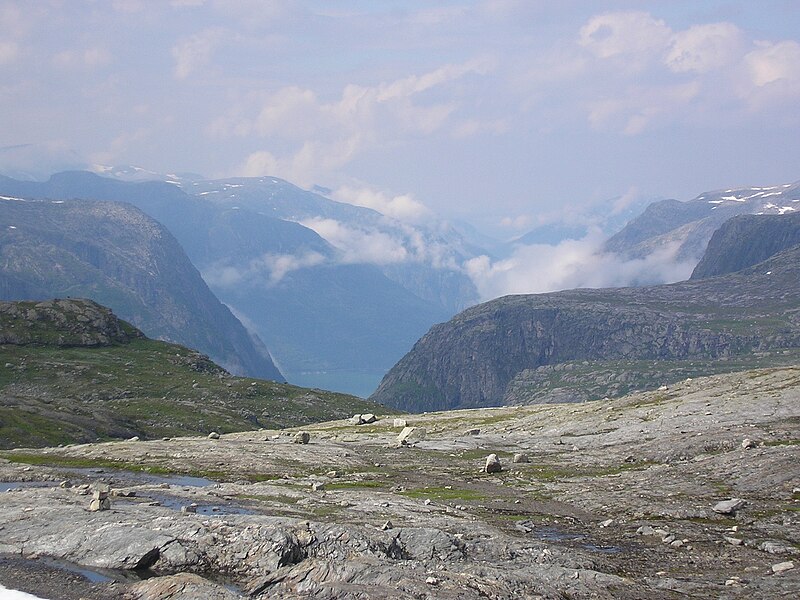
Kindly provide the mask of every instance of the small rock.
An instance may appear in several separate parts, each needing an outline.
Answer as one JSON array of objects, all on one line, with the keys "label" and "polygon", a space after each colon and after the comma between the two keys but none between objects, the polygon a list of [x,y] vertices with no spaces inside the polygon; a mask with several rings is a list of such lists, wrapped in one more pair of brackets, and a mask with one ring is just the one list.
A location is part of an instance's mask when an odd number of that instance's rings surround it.
[{"label": "small rock", "polygon": [[666,544],[670,544],[676,540],[675,536],[670,534],[662,538],[662,542]]},{"label": "small rock", "polygon": [[129,439],[128,441],[132,442],[136,442],[140,441],[140,440],[139,436],[134,436],[130,438]]},{"label": "small rock", "polygon": [[669,387],[665,385],[661,385],[658,389],[658,391],[668,391]]},{"label": "small rock", "polygon": [[310,434],[305,431],[300,431],[294,434],[293,443],[300,444],[308,444],[310,439]]},{"label": "small rock", "polygon": [[429,585],[435,586],[439,584],[439,580],[434,577],[430,576],[426,578],[425,583]]},{"label": "small rock", "polygon": [[737,511],[744,507],[746,503],[743,499],[734,498],[729,500],[719,502],[711,509],[715,512],[721,514],[726,514],[735,515]]},{"label": "small rock", "polygon": [[363,423],[362,416],[361,414],[354,414],[349,420],[350,423],[354,425],[359,425]]},{"label": "small rock", "polygon": [[473,428],[466,430],[463,435],[470,436],[476,436],[480,434],[480,429],[478,428]]},{"label": "small rock", "polygon": [[608,519],[600,523],[600,527],[602,528],[606,528],[610,526],[614,523],[614,520],[612,519]]},{"label": "small rock", "polygon": [[748,438],[746,438],[742,441],[741,445],[742,449],[748,449],[752,448],[756,446],[755,442]]},{"label": "small rock", "polygon": [[59,487],[65,489],[70,488],[72,487],[72,483],[68,480],[65,480],[60,482]]},{"label": "small rock", "polygon": [[648,525],[642,525],[644,526],[640,526],[637,530],[636,533],[642,535],[650,536],[655,534],[655,529],[652,527]]},{"label": "small rock", "polygon": [[312,491],[321,491],[325,489],[325,484],[321,482],[313,482],[311,488],[312,486]]},{"label": "small rock", "polygon": [[424,501],[424,505],[426,505],[426,506],[431,504],[431,500],[429,499],[425,499]]},{"label": "small rock", "polygon": [[735,546],[739,546],[743,544],[743,540],[739,538],[728,537],[724,537],[724,540],[730,544]]},{"label": "small rock", "polygon": [[775,574],[790,570],[794,568],[794,564],[793,561],[784,562],[775,564],[771,567],[773,573]]},{"label": "small rock", "polygon": [[629,463],[634,463],[636,462],[636,458],[632,455],[628,455],[624,460],[624,462]]},{"label": "small rock", "polygon": [[361,418],[362,424],[368,424],[373,423],[378,420],[377,419],[377,418],[374,414],[370,413],[366,413],[361,415]]},{"label": "small rock", "polygon": [[685,543],[681,540],[674,540],[674,541],[670,543],[670,546],[674,548],[679,548],[683,546],[684,544]]},{"label": "small rock", "polygon": [[406,419],[400,418],[395,418],[393,421],[393,427],[398,428],[403,428],[407,427],[407,423]]},{"label": "small rock", "polygon": [[384,531],[389,530],[393,528],[393,526],[392,522],[387,520],[382,526],[381,529],[382,530]]},{"label": "small rock", "polygon": [[326,476],[332,478],[336,478],[340,477],[341,473],[337,470],[333,470],[326,473]]},{"label": "small rock", "polygon": [[220,439],[220,434],[217,432],[213,431],[208,434],[208,439],[210,439],[215,440]]},{"label": "small rock", "polygon": [[197,512],[197,507],[199,506],[195,503],[192,503],[188,505],[181,506],[180,511],[181,513],[186,514],[192,514]]},{"label": "small rock", "polygon": [[772,554],[791,554],[796,552],[793,547],[785,546],[774,542],[766,541],[759,545],[759,550]]},{"label": "small rock", "polygon": [[518,453],[514,454],[513,459],[512,458],[513,463],[528,463],[529,461],[527,454],[523,453]]},{"label": "small rock", "polygon": [[424,440],[427,432],[425,428],[417,427],[405,427],[400,433],[397,438],[398,445],[409,445]]},{"label": "small rock", "polygon": [[494,473],[502,471],[502,465],[500,460],[496,454],[490,454],[486,459],[484,470],[487,473]]}]

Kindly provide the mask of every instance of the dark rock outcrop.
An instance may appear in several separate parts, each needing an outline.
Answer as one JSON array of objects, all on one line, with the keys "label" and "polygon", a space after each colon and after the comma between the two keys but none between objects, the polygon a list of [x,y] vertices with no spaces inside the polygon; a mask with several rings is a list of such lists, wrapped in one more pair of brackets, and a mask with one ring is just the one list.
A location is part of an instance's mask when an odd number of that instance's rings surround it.
[{"label": "dark rock outcrop", "polygon": [[785,215],[741,215],[728,220],[716,231],[709,242],[706,252],[692,273],[691,279],[702,279],[739,271],[763,261],[780,252],[800,243],[800,213]]}]

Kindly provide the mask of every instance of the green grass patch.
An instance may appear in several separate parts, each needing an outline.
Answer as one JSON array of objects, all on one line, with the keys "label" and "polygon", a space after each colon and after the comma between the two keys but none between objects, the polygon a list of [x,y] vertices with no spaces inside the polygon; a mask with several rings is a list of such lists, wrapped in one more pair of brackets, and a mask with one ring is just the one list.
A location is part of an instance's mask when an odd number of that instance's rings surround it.
[{"label": "green grass patch", "polygon": [[475,490],[459,488],[445,487],[425,487],[417,489],[402,491],[400,494],[407,497],[416,499],[447,500],[452,500],[475,501],[485,499],[486,495]]}]

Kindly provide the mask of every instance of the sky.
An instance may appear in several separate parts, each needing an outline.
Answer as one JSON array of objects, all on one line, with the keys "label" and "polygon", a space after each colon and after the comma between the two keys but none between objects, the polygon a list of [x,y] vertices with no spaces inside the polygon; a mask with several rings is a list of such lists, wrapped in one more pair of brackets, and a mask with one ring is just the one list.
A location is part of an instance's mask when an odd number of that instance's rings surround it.
[{"label": "sky", "polygon": [[659,1],[505,0],[421,1],[405,0],[0,0],[0,171],[26,171],[40,177],[60,169],[89,164],[133,164],[159,172],[192,172],[214,177],[273,175],[305,187],[324,185],[338,199],[374,207],[402,219],[423,219],[432,213],[473,222],[496,234],[511,236],[597,202],[673,197],[685,201],[709,189],[792,182],[800,179],[800,8],[799,0],[663,0]]}]

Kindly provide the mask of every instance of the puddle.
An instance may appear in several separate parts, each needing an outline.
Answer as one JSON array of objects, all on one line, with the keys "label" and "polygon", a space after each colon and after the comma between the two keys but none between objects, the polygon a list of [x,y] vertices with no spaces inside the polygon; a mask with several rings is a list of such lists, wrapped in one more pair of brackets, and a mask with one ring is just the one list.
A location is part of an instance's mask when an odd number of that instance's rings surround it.
[{"label": "puddle", "polygon": [[35,564],[36,563],[64,571],[81,575],[93,583],[108,583],[113,581],[122,582],[134,582],[156,577],[156,573],[148,569],[135,570],[109,569],[89,567],[64,560],[50,557],[41,557],[30,563]]},{"label": "puddle", "polygon": [[[182,498],[165,494],[153,493],[148,493],[140,497],[158,502],[162,506],[169,509],[179,511],[183,506],[187,506],[193,502],[197,503],[196,510],[196,514],[211,516],[220,515],[248,515],[255,514],[254,510],[232,503],[208,504],[202,504],[186,498]],[[118,501],[114,504],[123,504]],[[134,504],[131,502],[125,502],[128,504]]]},{"label": "puddle", "polygon": [[586,541],[586,536],[581,534],[573,533],[554,527],[538,527],[532,531],[533,535],[542,540],[553,542],[577,542],[583,548],[590,551],[607,554],[616,554],[623,550],[619,547],[615,546],[590,543],[580,543]]},{"label": "puddle", "polygon": [[25,481],[21,482],[0,482],[0,492],[6,492],[12,490],[24,488],[47,488],[58,487],[58,483],[50,481]]},{"label": "puddle", "polygon": [[59,471],[66,473],[72,473],[92,478],[100,478],[110,480],[109,482],[118,481],[139,483],[167,484],[182,487],[209,487],[218,483],[206,478],[183,475],[160,475],[143,472],[130,471],[119,469],[60,467]]}]

